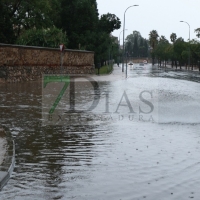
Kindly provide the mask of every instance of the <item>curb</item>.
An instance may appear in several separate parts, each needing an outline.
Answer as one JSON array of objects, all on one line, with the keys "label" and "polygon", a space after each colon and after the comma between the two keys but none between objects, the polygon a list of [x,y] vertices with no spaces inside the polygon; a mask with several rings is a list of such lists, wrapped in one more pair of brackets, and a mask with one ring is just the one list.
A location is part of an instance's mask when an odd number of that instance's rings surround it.
[{"label": "curb", "polygon": [[178,72],[182,71],[185,72],[189,72],[200,73],[200,71],[198,70],[190,70],[177,68],[177,70],[174,66],[174,68],[168,66],[164,67],[163,66],[159,67],[161,66],[158,67],[157,65],[158,69],[166,69],[174,71],[178,71]]},{"label": "curb", "polygon": [[12,136],[8,130],[9,129],[5,130],[7,128],[3,127],[6,136],[7,142],[7,153],[6,151],[5,157],[2,164],[0,166],[0,192],[5,185],[6,185],[10,178],[14,169],[15,163],[15,143],[13,139],[12,141]]}]

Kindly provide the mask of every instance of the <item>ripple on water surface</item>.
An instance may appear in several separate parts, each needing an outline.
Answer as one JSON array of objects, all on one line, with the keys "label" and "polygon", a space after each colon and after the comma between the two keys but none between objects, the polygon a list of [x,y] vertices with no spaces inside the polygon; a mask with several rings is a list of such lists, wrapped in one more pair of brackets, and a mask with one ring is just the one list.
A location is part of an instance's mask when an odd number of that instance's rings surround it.
[{"label": "ripple on water surface", "polygon": [[[41,106],[40,83],[35,83],[34,87],[30,84],[25,87],[19,85],[12,86],[17,88],[0,88],[1,93],[5,96],[1,110],[4,116],[1,120],[1,123],[9,127],[16,141],[16,166],[11,179],[4,189],[1,192],[1,199],[75,199],[79,200],[110,199],[125,199],[129,200],[138,199],[148,199],[152,200],[159,199],[165,200],[186,199],[198,199],[199,196],[200,164],[199,158],[200,148],[199,124],[181,122],[178,115],[173,118],[168,118],[166,109],[170,100],[179,96],[177,100],[182,104],[188,101],[194,105],[198,99],[194,99],[196,90],[186,94],[190,86],[184,91],[175,91],[167,86],[170,82],[166,82],[166,88],[162,90],[160,97],[164,99],[163,104],[158,104],[165,114],[160,119],[160,123],[154,123],[150,122],[122,120],[105,121],[96,125],[56,126],[42,127],[40,118]],[[115,82],[106,85],[111,91],[117,88],[120,84]],[[177,82],[180,88],[186,84]],[[31,103],[27,100],[27,96],[31,98]],[[13,89],[17,92],[12,95]],[[176,84],[172,80],[171,85]],[[142,78],[137,80],[141,80],[146,81]]]}]

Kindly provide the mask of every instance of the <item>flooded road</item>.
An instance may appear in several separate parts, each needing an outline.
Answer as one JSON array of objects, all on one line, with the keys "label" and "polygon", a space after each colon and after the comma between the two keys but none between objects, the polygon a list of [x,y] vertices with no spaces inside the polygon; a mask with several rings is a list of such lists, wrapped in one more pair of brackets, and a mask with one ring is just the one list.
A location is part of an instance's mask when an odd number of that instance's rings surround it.
[{"label": "flooded road", "polygon": [[[0,199],[11,199],[24,200],[41,199],[110,200],[124,199],[129,200],[146,199],[153,200],[158,199],[167,200],[199,198],[200,172],[200,135],[199,131],[200,127],[200,77],[198,73],[172,72],[154,68],[150,65],[141,67],[137,65],[132,68],[128,67],[128,79],[100,81],[101,97],[95,111],[96,117],[85,120],[82,124],[76,121],[60,125],[48,126],[42,126],[42,93],[43,87],[41,82],[23,83],[0,85],[1,106],[0,104],[1,117],[0,121],[2,125],[9,128],[16,142],[16,163],[14,171],[10,180],[0,193]],[[81,95],[87,94],[84,99],[91,95],[87,91]],[[121,72],[121,67],[114,67]],[[151,108],[153,104],[153,110],[150,114]]]}]

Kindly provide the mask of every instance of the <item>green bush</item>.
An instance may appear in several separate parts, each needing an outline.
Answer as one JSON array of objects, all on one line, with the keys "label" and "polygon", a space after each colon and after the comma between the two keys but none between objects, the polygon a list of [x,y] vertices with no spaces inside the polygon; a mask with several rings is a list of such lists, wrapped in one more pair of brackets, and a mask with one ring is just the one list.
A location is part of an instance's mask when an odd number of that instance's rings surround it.
[{"label": "green bush", "polygon": [[23,32],[19,37],[16,42],[16,43],[20,45],[37,46],[45,47],[58,48],[60,44],[65,44],[66,47],[68,42],[68,41],[65,33],[61,32],[63,31],[54,27],[53,28],[45,29],[30,29]]}]

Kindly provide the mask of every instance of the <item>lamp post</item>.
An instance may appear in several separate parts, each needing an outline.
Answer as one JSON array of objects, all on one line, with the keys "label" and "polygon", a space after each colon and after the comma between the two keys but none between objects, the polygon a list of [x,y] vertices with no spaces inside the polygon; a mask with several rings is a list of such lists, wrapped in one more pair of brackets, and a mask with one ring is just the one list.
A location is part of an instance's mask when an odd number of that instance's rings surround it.
[{"label": "lamp post", "polygon": [[[119,35],[119,39],[118,44],[119,45],[118,52],[119,57],[118,58],[118,62],[120,59],[120,54],[119,56],[120,52],[120,36],[123,31],[124,30],[122,30]],[[129,29],[124,29],[127,30]],[[119,67],[119,62],[118,65]]]},{"label": "lamp post", "polygon": [[127,56],[128,52],[126,52],[126,79],[127,77]]},{"label": "lamp post", "polygon": [[123,31],[123,59],[122,68],[122,72],[124,72],[124,53],[125,55],[124,48],[124,38],[125,24],[125,17],[126,11],[130,8],[136,6],[140,6],[138,5],[131,5],[133,6],[129,6],[125,11],[124,14],[124,18]]},{"label": "lamp post", "polygon": [[188,23],[184,21],[179,21],[185,23],[189,26],[189,50],[188,63],[188,70],[190,66],[190,27],[189,23]]}]

